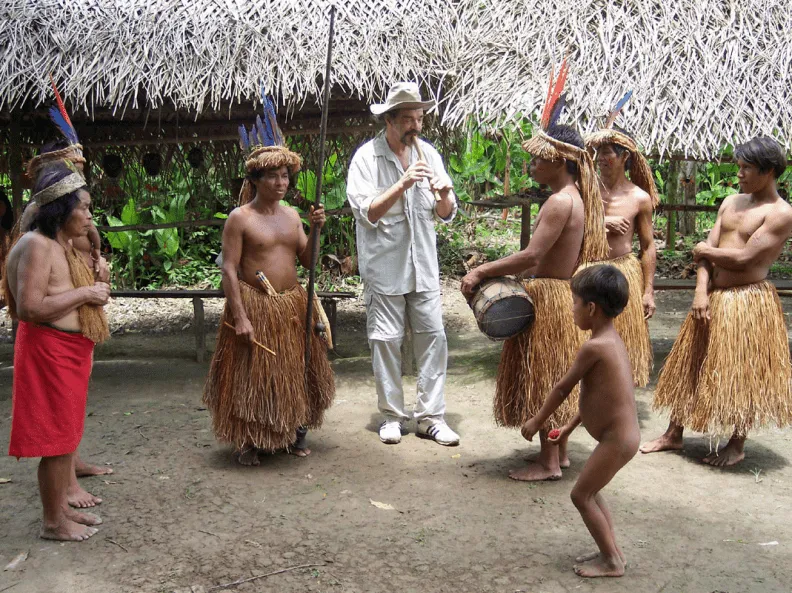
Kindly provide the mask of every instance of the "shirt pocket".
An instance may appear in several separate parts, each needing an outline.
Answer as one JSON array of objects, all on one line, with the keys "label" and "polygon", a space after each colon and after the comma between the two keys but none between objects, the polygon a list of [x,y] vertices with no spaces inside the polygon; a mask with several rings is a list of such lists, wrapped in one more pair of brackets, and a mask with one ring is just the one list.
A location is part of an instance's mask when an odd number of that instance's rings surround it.
[{"label": "shirt pocket", "polygon": [[[406,216],[404,210],[404,198],[400,197],[382,216],[379,221],[380,224],[388,225],[392,225],[405,220]],[[377,196],[381,195],[390,188],[388,187],[377,188]]]}]

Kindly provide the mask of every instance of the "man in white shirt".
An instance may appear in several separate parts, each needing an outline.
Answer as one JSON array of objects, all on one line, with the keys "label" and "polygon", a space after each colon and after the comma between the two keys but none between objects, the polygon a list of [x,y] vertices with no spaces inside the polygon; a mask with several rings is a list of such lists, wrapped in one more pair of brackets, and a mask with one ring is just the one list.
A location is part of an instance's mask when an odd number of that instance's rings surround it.
[{"label": "man in white shirt", "polygon": [[[417,398],[414,412],[418,436],[431,439],[443,445],[457,445],[460,437],[444,422],[444,389],[447,361],[447,344],[442,319],[438,261],[436,249],[435,221],[450,222],[455,216],[457,207],[452,185],[439,154],[431,145],[419,139],[425,109],[435,106],[435,101],[422,101],[417,83],[397,83],[391,88],[385,104],[371,105],[371,113],[384,119],[385,129],[356,151],[350,166],[347,187],[347,195],[357,222],[357,243],[360,274],[365,284],[364,296],[367,314],[367,329],[380,410],[385,417],[379,432],[381,441],[392,445],[401,441],[403,422],[410,418],[404,409],[404,397],[401,378],[401,346],[405,330],[405,319],[409,316],[418,371]],[[419,160],[418,144],[426,160]]]}]

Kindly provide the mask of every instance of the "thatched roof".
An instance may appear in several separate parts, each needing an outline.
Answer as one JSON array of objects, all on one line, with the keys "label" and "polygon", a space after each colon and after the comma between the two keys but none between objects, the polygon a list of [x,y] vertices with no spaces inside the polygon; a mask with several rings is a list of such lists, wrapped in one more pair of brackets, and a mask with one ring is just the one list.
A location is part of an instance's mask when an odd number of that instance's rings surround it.
[{"label": "thatched roof", "polygon": [[660,154],[670,151],[696,157],[710,157],[729,143],[744,141],[758,134],[774,135],[792,149],[792,25],[789,0],[626,0],[614,3],[608,0],[460,0],[458,30],[466,34],[455,68],[457,75],[448,98],[447,123],[458,123],[474,112],[484,119],[508,119],[518,113],[536,113],[544,102],[551,62],[558,63],[570,51],[571,73],[568,85],[570,104],[565,120],[576,120],[586,132],[597,128],[597,116],[604,116],[629,88],[635,93],[618,123],[630,131],[648,151]]},{"label": "thatched roof", "polygon": [[335,100],[342,97],[356,104],[355,117],[365,113],[365,104],[382,98],[388,86],[397,80],[416,80],[441,99],[442,121],[455,126],[471,115],[500,123],[520,114],[534,116],[543,104],[550,65],[571,51],[570,104],[565,120],[577,119],[582,130],[589,131],[627,88],[636,91],[620,122],[652,153],[674,152],[707,158],[727,144],[761,133],[773,134],[792,149],[792,29],[789,25],[787,0],[700,1],[672,0],[556,0],[369,0],[365,2],[314,0],[5,0],[0,6],[0,120],[8,121],[10,109],[38,118],[51,98],[47,74],[52,70],[73,109],[101,120],[170,121],[177,115],[176,130],[187,120],[221,122],[221,118],[244,119],[257,108],[261,84],[293,113],[317,109],[323,77],[329,5],[338,6],[334,60]]},{"label": "thatched roof", "polygon": [[[3,0],[0,13],[0,109],[16,107],[31,99],[34,103],[51,101],[47,72],[53,72],[72,104],[90,110],[96,106],[112,106],[120,116],[126,108],[157,107],[167,104],[200,111],[206,107],[218,109],[224,101],[259,100],[261,85],[278,99],[292,106],[320,94],[324,68],[331,2],[324,0],[79,0]],[[380,94],[384,86],[397,79],[423,79],[433,72],[435,59],[446,55],[442,42],[449,37],[448,3],[404,0],[375,0],[367,2],[337,2],[336,41],[334,52],[334,83],[365,98]],[[419,44],[417,34],[429,24],[440,29],[438,36],[423,36]]]}]

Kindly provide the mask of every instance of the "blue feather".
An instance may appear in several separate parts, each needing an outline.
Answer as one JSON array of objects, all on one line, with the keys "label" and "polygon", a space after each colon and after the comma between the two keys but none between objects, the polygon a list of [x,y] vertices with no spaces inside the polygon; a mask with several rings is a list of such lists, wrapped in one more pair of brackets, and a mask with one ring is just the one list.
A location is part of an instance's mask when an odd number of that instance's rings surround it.
[{"label": "blue feather", "polygon": [[56,105],[49,108],[49,116],[53,122],[70,144],[75,144],[79,143],[78,137],[74,129],[65,119]]},{"label": "blue feather", "polygon": [[622,97],[616,105],[613,111],[617,112],[621,110],[629,99],[630,99],[634,91],[630,90]]},{"label": "blue feather", "polygon": [[265,123],[270,129],[275,143],[279,145],[284,145],[284,138],[277,124],[277,116],[275,110],[273,101],[269,98],[267,98],[264,104]]},{"label": "blue feather", "polygon": [[262,143],[257,134],[255,125],[250,128],[249,134],[251,139],[251,147],[256,146],[260,146]]},{"label": "blue feather", "polygon": [[268,128],[264,126],[261,117],[257,114],[256,121],[256,126],[259,135],[263,142],[262,142],[264,146],[271,146],[275,144],[273,136]]},{"label": "blue feather", "polygon": [[242,150],[246,152],[250,150],[250,140],[248,136],[247,131],[244,125],[240,125],[239,128],[240,146]]},{"label": "blue feather", "polygon": [[549,123],[547,128],[548,130],[555,126],[566,103],[566,93],[563,93],[558,99],[555,104],[549,120]]}]

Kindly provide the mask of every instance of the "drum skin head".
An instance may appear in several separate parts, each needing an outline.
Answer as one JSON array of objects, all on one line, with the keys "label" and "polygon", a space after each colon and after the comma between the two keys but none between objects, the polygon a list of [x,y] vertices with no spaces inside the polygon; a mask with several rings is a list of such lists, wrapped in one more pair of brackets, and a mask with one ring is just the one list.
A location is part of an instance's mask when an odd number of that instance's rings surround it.
[{"label": "drum skin head", "polygon": [[534,320],[534,308],[530,299],[515,296],[511,296],[492,303],[478,323],[481,331],[490,338],[494,340],[505,340],[521,333],[528,329]]}]

